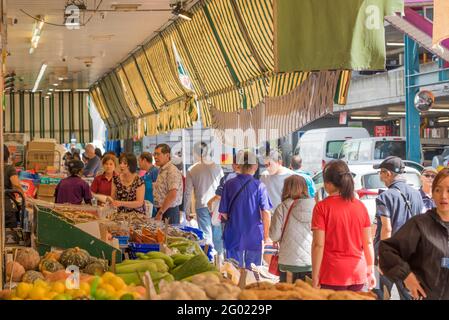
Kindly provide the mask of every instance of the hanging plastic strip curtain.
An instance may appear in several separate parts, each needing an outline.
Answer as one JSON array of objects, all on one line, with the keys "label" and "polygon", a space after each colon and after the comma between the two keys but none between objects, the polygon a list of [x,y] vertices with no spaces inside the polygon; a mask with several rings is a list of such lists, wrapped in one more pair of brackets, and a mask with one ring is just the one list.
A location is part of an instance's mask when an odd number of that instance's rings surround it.
[{"label": "hanging plastic strip curtain", "polygon": [[286,95],[266,99],[266,101],[256,108],[251,110],[243,110],[233,113],[227,113],[211,108],[214,133],[223,143],[234,147],[245,148],[250,148],[258,146],[263,142],[283,137],[297,130],[311,122],[331,112],[337,83],[340,75],[340,71],[331,71],[327,72],[318,72],[310,74],[303,84]]},{"label": "hanging plastic strip curtain", "polygon": [[4,124],[4,131],[7,133],[24,133],[29,135],[30,139],[45,138],[50,138],[55,139],[60,143],[69,143],[73,137],[80,143],[87,143],[92,141],[92,121],[89,115],[87,100],[87,94],[83,92],[56,92],[49,98],[45,98],[42,93],[32,93],[20,91],[5,95]]}]

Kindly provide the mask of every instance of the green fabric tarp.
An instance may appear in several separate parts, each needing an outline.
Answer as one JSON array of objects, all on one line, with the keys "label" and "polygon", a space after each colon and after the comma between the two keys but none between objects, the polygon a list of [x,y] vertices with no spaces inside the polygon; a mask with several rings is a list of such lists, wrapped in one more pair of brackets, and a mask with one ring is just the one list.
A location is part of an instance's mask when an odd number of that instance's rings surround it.
[{"label": "green fabric tarp", "polygon": [[341,69],[364,70],[384,70],[386,57],[384,18],[397,12],[402,13],[404,9],[404,0],[399,0],[275,0],[275,50],[276,68],[278,72],[285,72]]}]

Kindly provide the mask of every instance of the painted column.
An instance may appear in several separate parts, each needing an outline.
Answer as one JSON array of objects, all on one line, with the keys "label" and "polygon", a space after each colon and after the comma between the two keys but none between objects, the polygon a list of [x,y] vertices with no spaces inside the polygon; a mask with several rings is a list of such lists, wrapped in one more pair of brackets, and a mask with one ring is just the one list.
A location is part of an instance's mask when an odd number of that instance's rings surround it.
[{"label": "painted column", "polygon": [[421,149],[420,126],[421,120],[420,115],[414,104],[414,99],[419,90],[418,88],[410,88],[410,86],[415,86],[417,77],[410,77],[410,75],[418,74],[420,70],[419,59],[418,45],[414,40],[407,36],[405,36],[405,69],[404,67],[405,76],[406,112],[406,154],[407,160],[409,160],[421,163]]}]

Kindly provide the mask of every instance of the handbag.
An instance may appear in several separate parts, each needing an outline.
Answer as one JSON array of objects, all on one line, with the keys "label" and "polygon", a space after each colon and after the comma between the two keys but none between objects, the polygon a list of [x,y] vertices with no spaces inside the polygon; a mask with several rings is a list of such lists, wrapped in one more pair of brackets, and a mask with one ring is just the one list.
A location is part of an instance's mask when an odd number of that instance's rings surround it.
[{"label": "handbag", "polygon": [[[280,275],[279,266],[279,247],[278,250],[272,257],[269,266],[269,273],[278,276]],[[294,206],[297,204],[298,200],[295,200],[290,207],[287,215],[286,220],[283,226],[282,231],[281,237],[278,243],[280,244],[282,241],[285,231],[286,227],[288,223],[291,212]]]}]

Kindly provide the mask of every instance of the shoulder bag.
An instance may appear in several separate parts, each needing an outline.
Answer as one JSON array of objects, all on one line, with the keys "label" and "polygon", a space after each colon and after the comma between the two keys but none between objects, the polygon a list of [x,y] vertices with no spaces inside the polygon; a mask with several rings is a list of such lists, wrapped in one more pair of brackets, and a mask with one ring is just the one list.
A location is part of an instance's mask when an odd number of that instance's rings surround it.
[{"label": "shoulder bag", "polygon": [[[272,256],[269,267],[269,273],[278,276],[280,275],[279,266],[279,248],[276,254]],[[284,225],[283,225],[281,237],[278,243],[281,244],[289,219],[291,212],[293,208],[298,202],[298,200],[295,200],[290,207],[288,211],[288,212]]]}]

